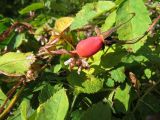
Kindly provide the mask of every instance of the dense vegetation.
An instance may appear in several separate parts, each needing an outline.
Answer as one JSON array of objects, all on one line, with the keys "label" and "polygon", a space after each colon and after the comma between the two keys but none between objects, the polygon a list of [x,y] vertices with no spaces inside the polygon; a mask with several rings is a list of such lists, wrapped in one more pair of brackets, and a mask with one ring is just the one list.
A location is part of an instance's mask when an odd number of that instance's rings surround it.
[{"label": "dense vegetation", "polygon": [[1,8],[0,13],[0,120],[6,119],[9,120],[84,120],[159,120],[160,118],[160,36],[160,4],[159,0],[84,0],[1,0],[0,3]]}]

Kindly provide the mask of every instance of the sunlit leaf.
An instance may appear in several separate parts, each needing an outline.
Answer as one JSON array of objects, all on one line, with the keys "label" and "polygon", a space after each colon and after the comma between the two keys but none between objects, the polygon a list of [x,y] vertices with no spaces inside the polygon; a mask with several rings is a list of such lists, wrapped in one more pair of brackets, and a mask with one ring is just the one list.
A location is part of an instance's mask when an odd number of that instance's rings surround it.
[{"label": "sunlit leaf", "polygon": [[32,62],[33,64],[35,60],[35,56],[31,53],[22,53],[10,52],[8,53],[7,53],[0,57],[0,73],[10,76],[19,76],[23,75],[28,71],[32,64]]},{"label": "sunlit leaf", "polygon": [[65,117],[67,113],[69,106],[68,99],[66,93],[64,89],[62,89],[57,92],[49,99],[44,103],[39,106],[37,110],[37,115],[36,120],[45,120],[43,119],[48,120],[64,120]]},{"label": "sunlit leaf", "polygon": [[80,28],[92,21],[93,19],[112,9],[114,6],[115,8],[115,4],[113,2],[109,1],[98,1],[100,2],[89,3],[84,6],[83,7],[77,14],[71,26],[71,30],[76,30],[74,29]]},{"label": "sunlit leaf", "polygon": [[103,86],[103,81],[100,79],[96,77],[95,77],[92,75],[85,76],[84,72],[83,74],[82,72],[80,75],[75,72],[72,72],[67,78],[68,82],[74,87],[76,92],[81,93],[94,93],[99,91]]},{"label": "sunlit leaf", "polygon": [[106,31],[112,27],[116,20],[116,11],[113,11],[113,12],[108,15],[110,16],[107,16],[107,17],[104,24],[103,24],[101,28],[101,32],[105,32]]},{"label": "sunlit leaf", "polygon": [[126,77],[125,75],[125,71],[124,67],[119,67],[121,68],[118,68],[114,70],[113,70],[110,72],[112,80],[113,79],[115,80],[113,81],[120,82],[124,82]]},{"label": "sunlit leaf", "polygon": [[[119,28],[117,32],[118,34],[118,38],[121,40],[131,40],[136,38],[142,36],[147,29],[148,29],[149,25],[151,22],[149,15],[149,13],[146,8],[143,1],[141,0],[127,0],[123,2],[122,3],[117,11],[117,16],[116,23],[118,24],[122,23],[130,18],[131,18],[132,14],[130,13],[135,13],[135,17],[127,23],[120,28]],[[144,44],[144,40],[142,40],[135,44],[128,45],[127,44],[125,48],[131,51],[135,52]]]},{"label": "sunlit leaf", "polygon": [[114,98],[114,106],[117,112],[121,112],[124,113],[128,111],[130,106],[130,102],[131,98],[130,99],[131,95],[131,86],[129,84],[126,84],[119,86],[116,90]]}]

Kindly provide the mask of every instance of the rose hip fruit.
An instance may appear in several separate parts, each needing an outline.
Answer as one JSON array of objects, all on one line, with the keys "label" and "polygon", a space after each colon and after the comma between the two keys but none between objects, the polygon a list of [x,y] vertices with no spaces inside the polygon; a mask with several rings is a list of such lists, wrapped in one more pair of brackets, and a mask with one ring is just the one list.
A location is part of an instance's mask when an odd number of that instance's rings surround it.
[{"label": "rose hip fruit", "polygon": [[76,49],[76,53],[81,57],[85,57],[86,58],[90,57],[96,53],[102,48],[103,44],[103,37],[101,36],[97,36],[93,37],[90,37],[84,40],[82,40],[77,44]]}]

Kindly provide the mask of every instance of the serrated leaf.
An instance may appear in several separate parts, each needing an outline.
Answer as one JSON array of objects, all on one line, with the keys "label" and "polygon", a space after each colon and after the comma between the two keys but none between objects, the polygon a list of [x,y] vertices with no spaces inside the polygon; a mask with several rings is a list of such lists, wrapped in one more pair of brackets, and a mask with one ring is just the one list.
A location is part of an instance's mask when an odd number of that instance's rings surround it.
[{"label": "serrated leaf", "polygon": [[28,52],[30,53],[22,53],[11,52],[7,53],[0,57],[0,73],[4,74],[8,76],[19,76],[26,75],[24,74],[28,71],[32,64],[33,63],[35,62],[35,57],[32,53]]},{"label": "serrated leaf", "polygon": [[[142,36],[147,29],[148,29],[149,25],[151,22],[149,15],[149,13],[146,8],[143,1],[141,0],[127,0],[123,2],[122,1],[122,5],[121,3],[120,6],[117,11],[117,16],[116,23],[118,24],[122,23],[130,18],[131,18],[132,14],[130,13],[135,13],[135,17],[127,23],[117,30],[119,40],[131,40],[136,38]],[[134,44],[128,45],[124,45],[126,46],[125,48],[130,50],[131,51],[135,52],[144,44],[144,40],[142,40],[133,45]]]},{"label": "serrated leaf", "polygon": [[76,30],[74,29],[80,28],[92,21],[93,19],[112,9],[114,6],[115,8],[115,4],[113,2],[109,1],[98,1],[100,2],[89,3],[82,7],[82,10],[81,10],[77,13],[75,18],[71,26],[71,30]]},{"label": "serrated leaf", "polygon": [[101,28],[101,32],[104,32],[108,30],[112,27],[116,20],[116,11],[113,11],[113,12],[108,15],[110,16],[107,16],[107,17],[104,24],[103,24]]},{"label": "serrated leaf", "polygon": [[80,75],[76,73],[78,72],[72,72],[67,78],[68,82],[74,87],[76,92],[81,93],[86,93],[90,94],[91,93],[95,93],[99,91],[101,88],[102,90],[103,85],[103,81],[98,78],[93,76],[94,75],[85,76],[84,72],[83,74],[82,72]]},{"label": "serrated leaf", "polygon": [[121,112],[124,113],[128,111],[129,109],[130,102],[129,104],[130,96],[131,96],[130,93],[131,86],[127,84],[120,86],[116,89],[116,90],[114,98],[114,106],[117,112]]},{"label": "serrated leaf", "polygon": [[109,78],[108,78],[105,83],[108,87],[114,87],[115,82],[114,81],[113,79]]},{"label": "serrated leaf", "polygon": [[120,67],[116,69],[111,71],[110,74],[111,74],[111,78],[115,80],[113,81],[120,82],[118,83],[124,82],[126,77],[124,71],[125,73],[125,71],[124,67]]},{"label": "serrated leaf", "polygon": [[26,7],[19,11],[19,12],[21,15],[31,12],[29,11],[33,11],[39,9],[44,8],[44,3],[42,2],[36,2],[38,3],[33,3],[30,5]]},{"label": "serrated leaf", "polygon": [[62,89],[60,90],[53,95],[49,100],[39,106],[37,110],[37,115],[36,120],[64,120],[65,117],[67,113],[69,106],[68,98],[67,97],[66,93],[64,89]]},{"label": "serrated leaf", "polygon": [[72,23],[74,19],[71,17],[63,17],[58,19],[57,19],[55,23],[54,29],[58,31],[60,34],[62,32],[69,27]]},{"label": "serrated leaf", "polygon": [[95,104],[85,112],[84,113],[81,119],[82,120],[100,120],[98,119],[103,120],[111,120],[111,110],[108,104],[104,104],[101,102],[97,104]]},{"label": "serrated leaf", "polygon": [[148,58],[142,55],[136,55],[138,56],[131,54],[129,54],[125,56],[121,59],[122,62],[127,63],[133,63],[135,61],[139,63],[148,61]]}]

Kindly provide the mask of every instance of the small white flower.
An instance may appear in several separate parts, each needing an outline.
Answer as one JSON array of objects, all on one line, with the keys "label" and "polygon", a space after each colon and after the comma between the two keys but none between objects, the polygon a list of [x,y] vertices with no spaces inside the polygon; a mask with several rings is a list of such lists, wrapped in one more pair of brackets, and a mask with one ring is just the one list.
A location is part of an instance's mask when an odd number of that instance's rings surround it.
[{"label": "small white flower", "polygon": [[74,59],[75,58],[71,58],[69,59],[63,63],[65,64],[63,65],[69,65]]}]

